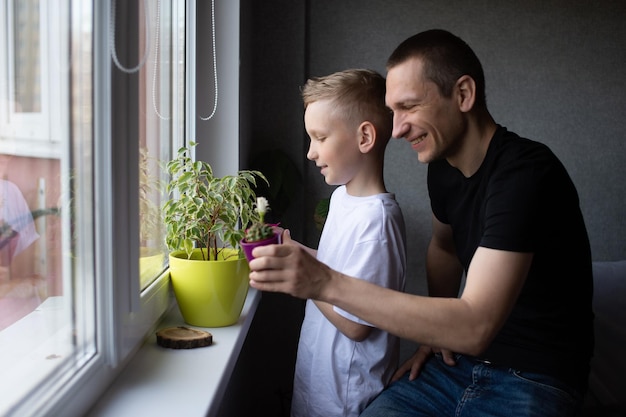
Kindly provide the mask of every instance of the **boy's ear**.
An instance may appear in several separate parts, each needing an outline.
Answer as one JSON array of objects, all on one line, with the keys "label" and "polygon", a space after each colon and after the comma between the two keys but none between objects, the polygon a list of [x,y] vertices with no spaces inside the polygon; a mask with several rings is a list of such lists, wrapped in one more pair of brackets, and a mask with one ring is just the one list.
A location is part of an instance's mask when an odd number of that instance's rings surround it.
[{"label": "boy's ear", "polygon": [[376,130],[373,124],[368,121],[366,121],[360,124],[358,130],[359,144],[359,148],[362,153],[366,153],[370,152],[373,148],[376,142]]},{"label": "boy's ear", "polygon": [[459,108],[462,112],[466,112],[470,111],[473,107],[475,102],[476,96],[476,86],[475,82],[473,78],[467,75],[464,75],[458,79],[455,87],[457,94]]}]

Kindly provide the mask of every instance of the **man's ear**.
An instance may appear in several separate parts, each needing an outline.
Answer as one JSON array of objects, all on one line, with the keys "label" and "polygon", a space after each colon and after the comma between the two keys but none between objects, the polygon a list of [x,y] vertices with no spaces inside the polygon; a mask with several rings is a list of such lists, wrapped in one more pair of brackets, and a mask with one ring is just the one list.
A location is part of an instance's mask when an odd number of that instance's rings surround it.
[{"label": "man's ear", "polygon": [[373,124],[369,121],[365,121],[359,125],[358,130],[359,145],[359,149],[362,153],[366,153],[370,152],[373,148],[376,142],[376,130]]},{"label": "man's ear", "polygon": [[458,102],[459,108],[462,112],[466,112],[470,111],[473,107],[476,99],[476,86],[475,82],[473,78],[467,75],[462,75],[457,81],[455,87],[455,91],[457,95]]}]

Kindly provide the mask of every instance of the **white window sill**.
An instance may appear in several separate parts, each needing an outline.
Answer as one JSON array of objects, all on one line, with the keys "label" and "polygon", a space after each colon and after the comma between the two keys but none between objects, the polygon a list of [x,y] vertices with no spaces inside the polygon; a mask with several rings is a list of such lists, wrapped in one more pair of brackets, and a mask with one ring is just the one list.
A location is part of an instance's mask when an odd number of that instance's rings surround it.
[{"label": "white window sill", "polygon": [[[210,332],[213,336],[213,342],[211,346],[187,350],[181,350],[162,348],[156,344],[156,331],[152,334],[88,415],[92,417],[106,417],[164,415],[195,417],[215,416],[218,411],[227,386],[260,299],[262,294],[250,287],[241,316],[236,325],[220,328],[198,328]],[[186,326],[177,307],[175,306],[165,316],[158,329],[175,326]]]},{"label": "white window sill", "polygon": [[[26,397],[34,385],[33,381],[43,381],[57,369],[64,358],[74,358],[74,349],[71,338],[72,332],[70,316],[66,313],[70,310],[62,297],[49,297],[32,312],[0,331],[0,368],[2,372],[2,378],[0,382],[0,390],[3,394],[0,398],[0,415],[19,404],[19,400]],[[24,299],[15,299],[15,307],[24,302]],[[11,302],[9,298],[0,301]],[[11,303],[4,306],[10,309]]]}]

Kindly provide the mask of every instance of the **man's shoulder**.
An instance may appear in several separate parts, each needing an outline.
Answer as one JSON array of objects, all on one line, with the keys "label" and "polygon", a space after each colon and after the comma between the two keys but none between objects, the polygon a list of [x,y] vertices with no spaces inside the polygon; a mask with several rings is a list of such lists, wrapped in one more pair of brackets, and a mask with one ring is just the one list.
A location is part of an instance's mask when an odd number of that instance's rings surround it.
[{"label": "man's shoulder", "polygon": [[493,138],[487,158],[496,161],[496,166],[518,167],[525,164],[540,165],[546,164],[551,165],[558,162],[558,159],[548,145],[539,141],[520,136],[513,132],[507,130],[501,131],[499,130]]},{"label": "man's shoulder", "polygon": [[495,148],[510,151],[526,151],[551,152],[551,151],[548,145],[540,141],[521,136],[520,135],[501,126],[499,126],[492,140],[491,146]]}]

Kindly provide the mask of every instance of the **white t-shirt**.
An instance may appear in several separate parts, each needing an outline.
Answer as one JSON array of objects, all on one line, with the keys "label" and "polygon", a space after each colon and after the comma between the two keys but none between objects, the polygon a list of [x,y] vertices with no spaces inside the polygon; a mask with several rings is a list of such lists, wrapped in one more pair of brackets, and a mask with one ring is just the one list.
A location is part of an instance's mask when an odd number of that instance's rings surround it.
[{"label": "white t-shirt", "polygon": [[[316,417],[357,416],[387,384],[398,365],[399,339],[375,327],[368,338],[360,342],[356,342],[343,335],[321,312],[312,301],[308,299],[298,347],[291,417]],[[401,210],[393,194],[388,193],[365,197],[355,197],[347,194],[345,186],[340,186],[332,193],[328,214],[320,240],[317,258],[328,266],[345,274],[396,290],[404,290],[406,265],[405,226]],[[368,325],[363,320],[335,307],[336,312],[353,321]]]}]

